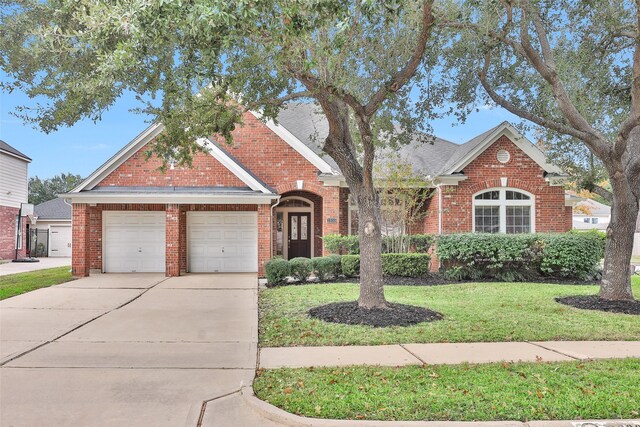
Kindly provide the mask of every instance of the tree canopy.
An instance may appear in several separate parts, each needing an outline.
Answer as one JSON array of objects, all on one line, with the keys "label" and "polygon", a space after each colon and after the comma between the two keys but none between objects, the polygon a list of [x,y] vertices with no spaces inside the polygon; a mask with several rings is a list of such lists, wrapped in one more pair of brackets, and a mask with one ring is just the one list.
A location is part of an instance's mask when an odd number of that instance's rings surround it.
[{"label": "tree canopy", "polygon": [[41,179],[37,176],[29,178],[28,187],[29,194],[28,199],[29,203],[36,205],[56,198],[60,194],[67,193],[78,185],[79,185],[82,180],[82,176],[69,173],[62,173],[46,179]]}]

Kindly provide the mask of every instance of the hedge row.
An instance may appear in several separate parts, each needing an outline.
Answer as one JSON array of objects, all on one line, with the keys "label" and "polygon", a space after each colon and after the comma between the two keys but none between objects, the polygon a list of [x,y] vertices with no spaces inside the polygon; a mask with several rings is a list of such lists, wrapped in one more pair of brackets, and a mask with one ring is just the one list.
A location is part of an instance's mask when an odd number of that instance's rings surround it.
[{"label": "hedge row", "polygon": [[[330,255],[325,257],[307,258],[294,258],[288,261],[281,258],[273,258],[266,263],[265,270],[267,280],[270,285],[276,285],[286,283],[288,276],[303,284],[313,274],[322,282],[343,275],[347,277],[358,276],[360,267],[360,255]],[[421,253],[389,254],[382,254],[382,267],[384,275],[415,277],[423,276],[429,273],[430,254]]]},{"label": "hedge row", "polygon": [[438,236],[436,252],[441,264],[441,272],[449,279],[463,280],[494,279],[505,281],[519,281],[530,280],[543,276],[579,279],[591,279],[596,277],[599,263],[604,253],[605,236],[600,231],[572,232],[561,234],[497,234],[469,233]]},{"label": "hedge row", "polygon": [[[359,237],[356,235],[348,235],[332,234],[322,237],[325,246],[328,251],[335,254],[341,254],[356,255],[360,253],[359,242]],[[434,235],[425,234],[416,234],[404,236],[409,241],[409,245],[414,252],[422,253],[426,253],[435,241]],[[382,253],[390,253],[391,241],[393,237],[382,236]]]}]

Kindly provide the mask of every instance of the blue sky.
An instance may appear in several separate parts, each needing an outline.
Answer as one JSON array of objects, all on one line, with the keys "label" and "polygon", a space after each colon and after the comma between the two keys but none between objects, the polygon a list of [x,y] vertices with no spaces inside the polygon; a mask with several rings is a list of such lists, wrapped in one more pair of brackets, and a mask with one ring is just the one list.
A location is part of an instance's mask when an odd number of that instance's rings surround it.
[{"label": "blue sky", "polygon": [[[101,121],[95,123],[90,120],[84,120],[71,127],[63,128],[53,133],[47,134],[25,124],[10,114],[18,106],[32,106],[36,104],[23,93],[15,91],[11,95],[0,91],[0,138],[33,159],[29,167],[29,175],[46,179],[63,172],[69,172],[86,177],[149,125],[148,118],[128,110],[140,106],[132,95],[126,95],[119,99],[103,116]],[[434,133],[442,138],[461,143],[506,120],[516,124],[519,120],[505,110],[499,109],[481,108],[479,112],[472,114],[465,124],[454,126],[455,118],[443,119],[433,122]]]}]

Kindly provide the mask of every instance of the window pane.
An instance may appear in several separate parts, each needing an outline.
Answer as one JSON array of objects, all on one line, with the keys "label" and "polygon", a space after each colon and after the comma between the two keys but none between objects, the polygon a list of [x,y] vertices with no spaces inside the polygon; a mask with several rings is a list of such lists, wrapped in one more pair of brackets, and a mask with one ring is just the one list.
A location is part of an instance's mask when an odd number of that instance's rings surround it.
[{"label": "window pane", "polygon": [[308,222],[308,217],[306,216],[301,216],[300,219],[300,232],[301,240],[307,240],[308,238],[308,228],[307,230]]},{"label": "window pane", "polygon": [[498,233],[500,230],[500,219],[499,214],[500,208],[497,206],[476,206],[475,211],[475,232]]},{"label": "window pane", "polygon": [[290,235],[291,240],[298,240],[298,217],[296,216],[292,216],[291,219],[291,226]]},{"label": "window pane", "polygon": [[591,223],[594,224],[598,224],[598,219],[599,218],[595,217],[591,219]]},{"label": "window pane", "polygon": [[499,191],[495,190],[493,191],[488,191],[480,194],[476,196],[475,197],[476,200],[499,200]]},{"label": "window pane", "polygon": [[283,254],[283,212],[276,212],[276,255],[282,256]]},{"label": "window pane", "polygon": [[506,232],[511,234],[516,233],[527,233],[531,232],[530,219],[530,206],[506,206]]},{"label": "window pane", "polygon": [[507,190],[506,193],[506,199],[509,200],[529,200],[530,198],[529,196],[523,193],[515,191]]},{"label": "window pane", "polygon": [[586,223],[589,223],[590,222],[590,218],[586,217],[582,220]]}]

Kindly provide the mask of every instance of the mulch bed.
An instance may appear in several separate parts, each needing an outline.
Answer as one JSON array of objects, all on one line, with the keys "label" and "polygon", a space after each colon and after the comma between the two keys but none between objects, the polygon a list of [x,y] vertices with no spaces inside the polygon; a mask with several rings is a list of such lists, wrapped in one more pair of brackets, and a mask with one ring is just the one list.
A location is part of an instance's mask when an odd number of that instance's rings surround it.
[{"label": "mulch bed", "polygon": [[376,327],[403,326],[409,326],[424,322],[429,322],[444,319],[441,314],[422,307],[393,303],[389,303],[390,308],[386,309],[364,309],[359,307],[357,301],[345,302],[332,303],[310,309],[308,313],[310,316],[327,322],[354,325],[366,325]]},{"label": "mulch bed", "polygon": [[632,301],[610,301],[601,299],[596,295],[590,295],[588,296],[571,296],[558,298],[554,299],[559,303],[581,309],[602,311],[616,313],[620,313],[634,315],[640,315],[640,301],[636,300]]}]

